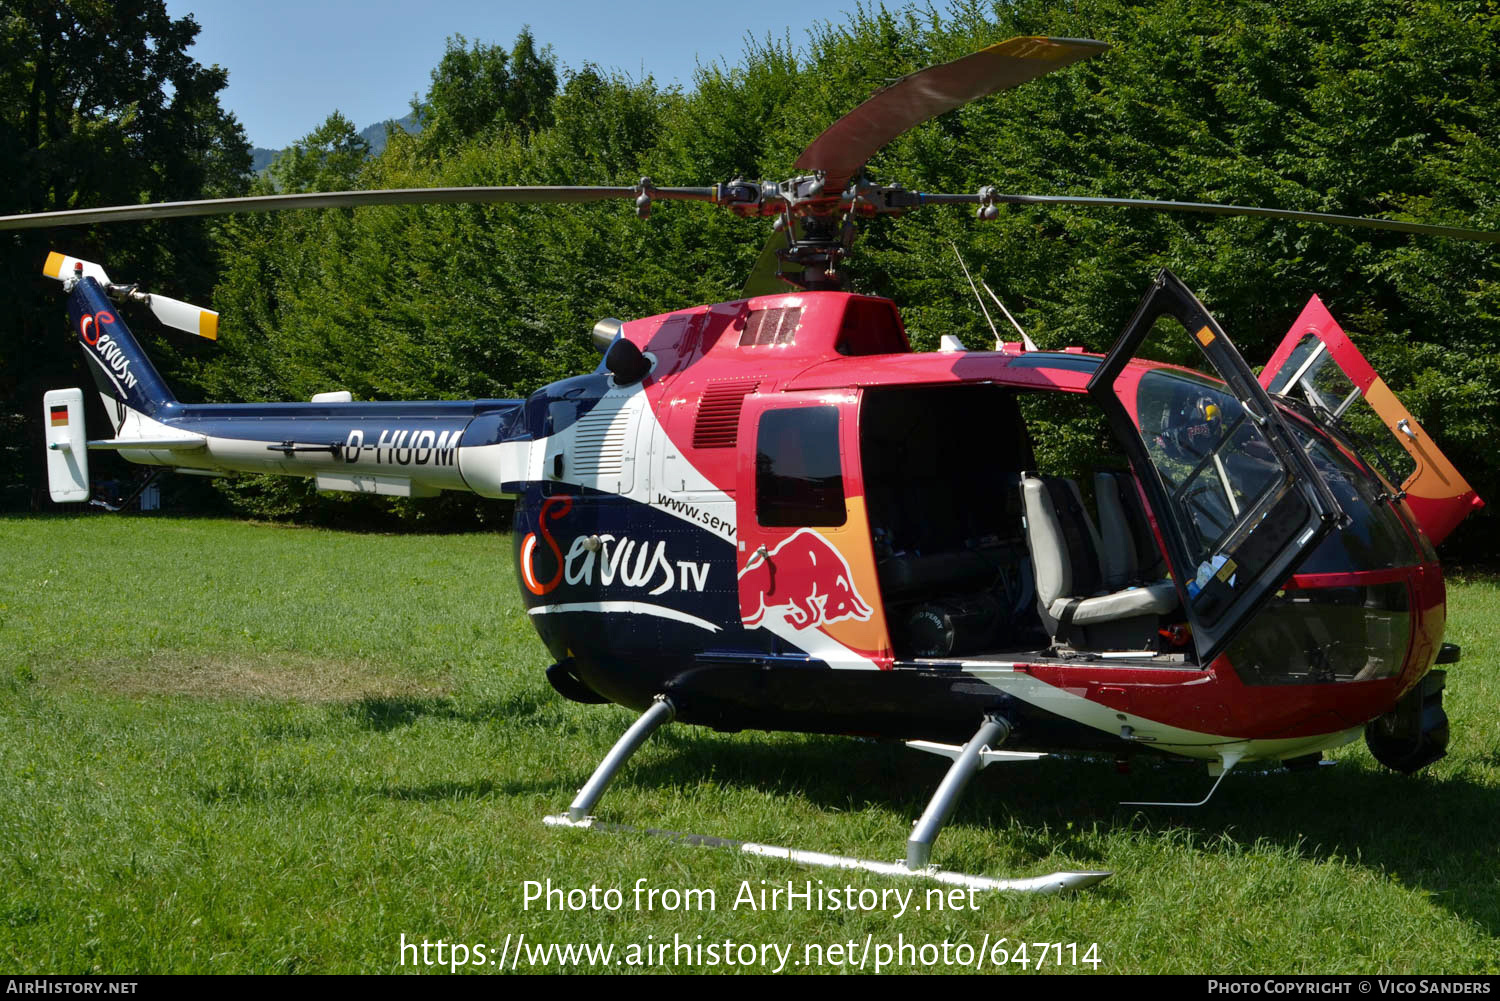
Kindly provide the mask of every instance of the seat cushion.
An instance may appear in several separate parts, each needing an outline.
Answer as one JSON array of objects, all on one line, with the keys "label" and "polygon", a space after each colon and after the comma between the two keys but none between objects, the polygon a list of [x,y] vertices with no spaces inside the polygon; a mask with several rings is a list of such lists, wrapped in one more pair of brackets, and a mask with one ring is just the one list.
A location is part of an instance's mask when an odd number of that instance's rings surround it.
[{"label": "seat cushion", "polygon": [[[1177,592],[1172,581],[1162,580],[1151,584],[1084,599],[1077,606],[1071,622],[1078,625],[1110,621],[1148,614],[1163,615],[1174,610],[1179,604]],[[1064,597],[1053,601],[1048,610],[1053,617],[1059,619],[1071,599]]]}]

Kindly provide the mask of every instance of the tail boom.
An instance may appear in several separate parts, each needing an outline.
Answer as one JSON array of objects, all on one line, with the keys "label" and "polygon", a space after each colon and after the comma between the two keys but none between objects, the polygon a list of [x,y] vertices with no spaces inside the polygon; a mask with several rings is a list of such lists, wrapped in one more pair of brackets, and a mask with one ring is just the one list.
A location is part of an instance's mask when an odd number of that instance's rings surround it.
[{"label": "tail boom", "polygon": [[134,461],[191,468],[203,472],[252,472],[314,477],[322,489],[410,496],[431,496],[444,489],[493,494],[478,480],[472,485],[464,473],[478,458],[477,448],[494,443],[484,429],[507,421],[521,409],[520,401],[489,400],[460,402],[177,405],[161,422],[166,429],[203,436],[202,449],[121,451]]},{"label": "tail boom", "polygon": [[321,489],[427,497],[446,489],[500,496],[499,484],[525,478],[511,466],[526,466],[526,435],[515,428],[524,410],[520,400],[434,401],[400,403],[324,401],[297,403],[192,405],[179,403],[129,330],[97,278],[86,273],[69,288],[70,318],[115,432],[113,438],[87,442],[90,449],[113,449],[129,461],[210,475],[247,472],[313,477]]}]

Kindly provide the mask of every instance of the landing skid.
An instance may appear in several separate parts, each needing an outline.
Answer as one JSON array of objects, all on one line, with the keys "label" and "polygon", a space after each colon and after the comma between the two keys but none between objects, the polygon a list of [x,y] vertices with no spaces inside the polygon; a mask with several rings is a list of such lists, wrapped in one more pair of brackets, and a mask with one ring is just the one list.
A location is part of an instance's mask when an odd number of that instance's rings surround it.
[{"label": "landing skid", "polygon": [[1020,879],[1000,879],[940,870],[929,864],[932,844],[952,814],[967,783],[976,771],[997,761],[1033,760],[1041,755],[991,750],[991,746],[1003,743],[1010,731],[1007,722],[997,717],[987,717],[977,733],[962,747],[911,741],[913,747],[953,758],[953,763],[917,823],[908,844],[906,862],[882,862],[743,841],[602,822],[590,814],[614,777],[654,731],[674,719],[676,708],[667,696],[661,695],[617,741],[571,803],[567,814],[544,817],[547,826],[615,833],[643,833],[686,844],[735,850],[745,854],[834,869],[863,871],[889,876],[914,876],[972,889],[1048,893],[1088,887],[1112,875],[1106,871],[1067,871]]}]

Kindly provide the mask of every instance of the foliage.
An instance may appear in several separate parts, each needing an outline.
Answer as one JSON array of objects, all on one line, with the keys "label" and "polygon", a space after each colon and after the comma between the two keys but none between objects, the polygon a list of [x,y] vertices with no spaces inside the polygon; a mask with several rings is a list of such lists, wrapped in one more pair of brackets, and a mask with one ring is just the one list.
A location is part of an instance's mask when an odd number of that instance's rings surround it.
[{"label": "foliage", "polygon": [[522,29],[509,53],[501,47],[476,41],[471,46],[462,34],[449,38],[443,58],[431,74],[431,84],[425,100],[413,100],[412,113],[423,126],[421,145],[430,154],[446,154],[459,146],[510,128],[530,133],[551,123],[551,104],[557,85],[555,60],[549,48],[538,49],[530,29]]},{"label": "foliage", "polygon": [[276,190],[287,193],[348,190],[356,186],[365,163],[371,152],[371,145],[360,133],[352,122],[335,110],[321,126],[284,150],[270,166],[269,173]]},{"label": "foliage", "polygon": [[[1143,8],[1115,0],[1025,0],[1002,4],[960,3],[946,10],[861,8],[841,23],[817,27],[801,48],[771,39],[750,42],[739,65],[703,67],[686,93],[585,68],[570,75],[543,115],[502,102],[519,51],[453,41],[423,107],[433,123],[418,139],[401,137],[363,172],[365,186],[548,183],[631,183],[645,173],[661,184],[702,184],[734,175],[784,177],[800,150],[829,123],[891,78],[1016,34],[1094,36],[1113,44],[1109,54],[921,125],[878,153],[873,175],[927,190],[965,191],[990,182],[1005,190],[1229,201],[1500,228],[1500,102],[1492,60],[1500,19],[1483,3],[1311,0],[1287,3],[1180,0]],[[254,374],[240,391],[292,397],[339,385],[371,397],[516,395],[594,364],[584,333],[599,315],[639,316],[734,296],[766,234],[757,226],[693,205],[660,205],[648,224],[638,223],[626,202],[579,206],[481,206],[393,209],[236,223],[219,298],[230,343],[215,371]],[[958,212],[931,211],[867,226],[850,267],[858,287],[897,299],[919,349],[955,332],[976,347],[991,340],[952,259],[951,240],[1044,347],[1108,347],[1156,268],[1169,266],[1200,292],[1252,363],[1266,359],[1305,301],[1316,290],[1482,492],[1495,494],[1500,478],[1486,466],[1488,430],[1500,419],[1500,274],[1489,246],[1271,221],[1110,210],[1015,208],[983,227]],[[245,369],[240,352],[264,354]]]}]

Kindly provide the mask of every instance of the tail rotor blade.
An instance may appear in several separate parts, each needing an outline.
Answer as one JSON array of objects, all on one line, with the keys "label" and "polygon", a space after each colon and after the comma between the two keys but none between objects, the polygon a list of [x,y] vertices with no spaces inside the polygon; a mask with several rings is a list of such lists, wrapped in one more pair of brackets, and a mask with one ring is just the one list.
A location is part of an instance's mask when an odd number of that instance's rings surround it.
[{"label": "tail rotor blade", "polygon": [[62,281],[75,277],[92,277],[103,286],[108,286],[110,282],[108,275],[100,265],[65,255],[55,251],[49,253],[43,268],[43,275]]},{"label": "tail rotor blade", "polygon": [[151,293],[148,297],[148,307],[162,324],[216,341],[219,313],[198,307],[186,302]]}]

